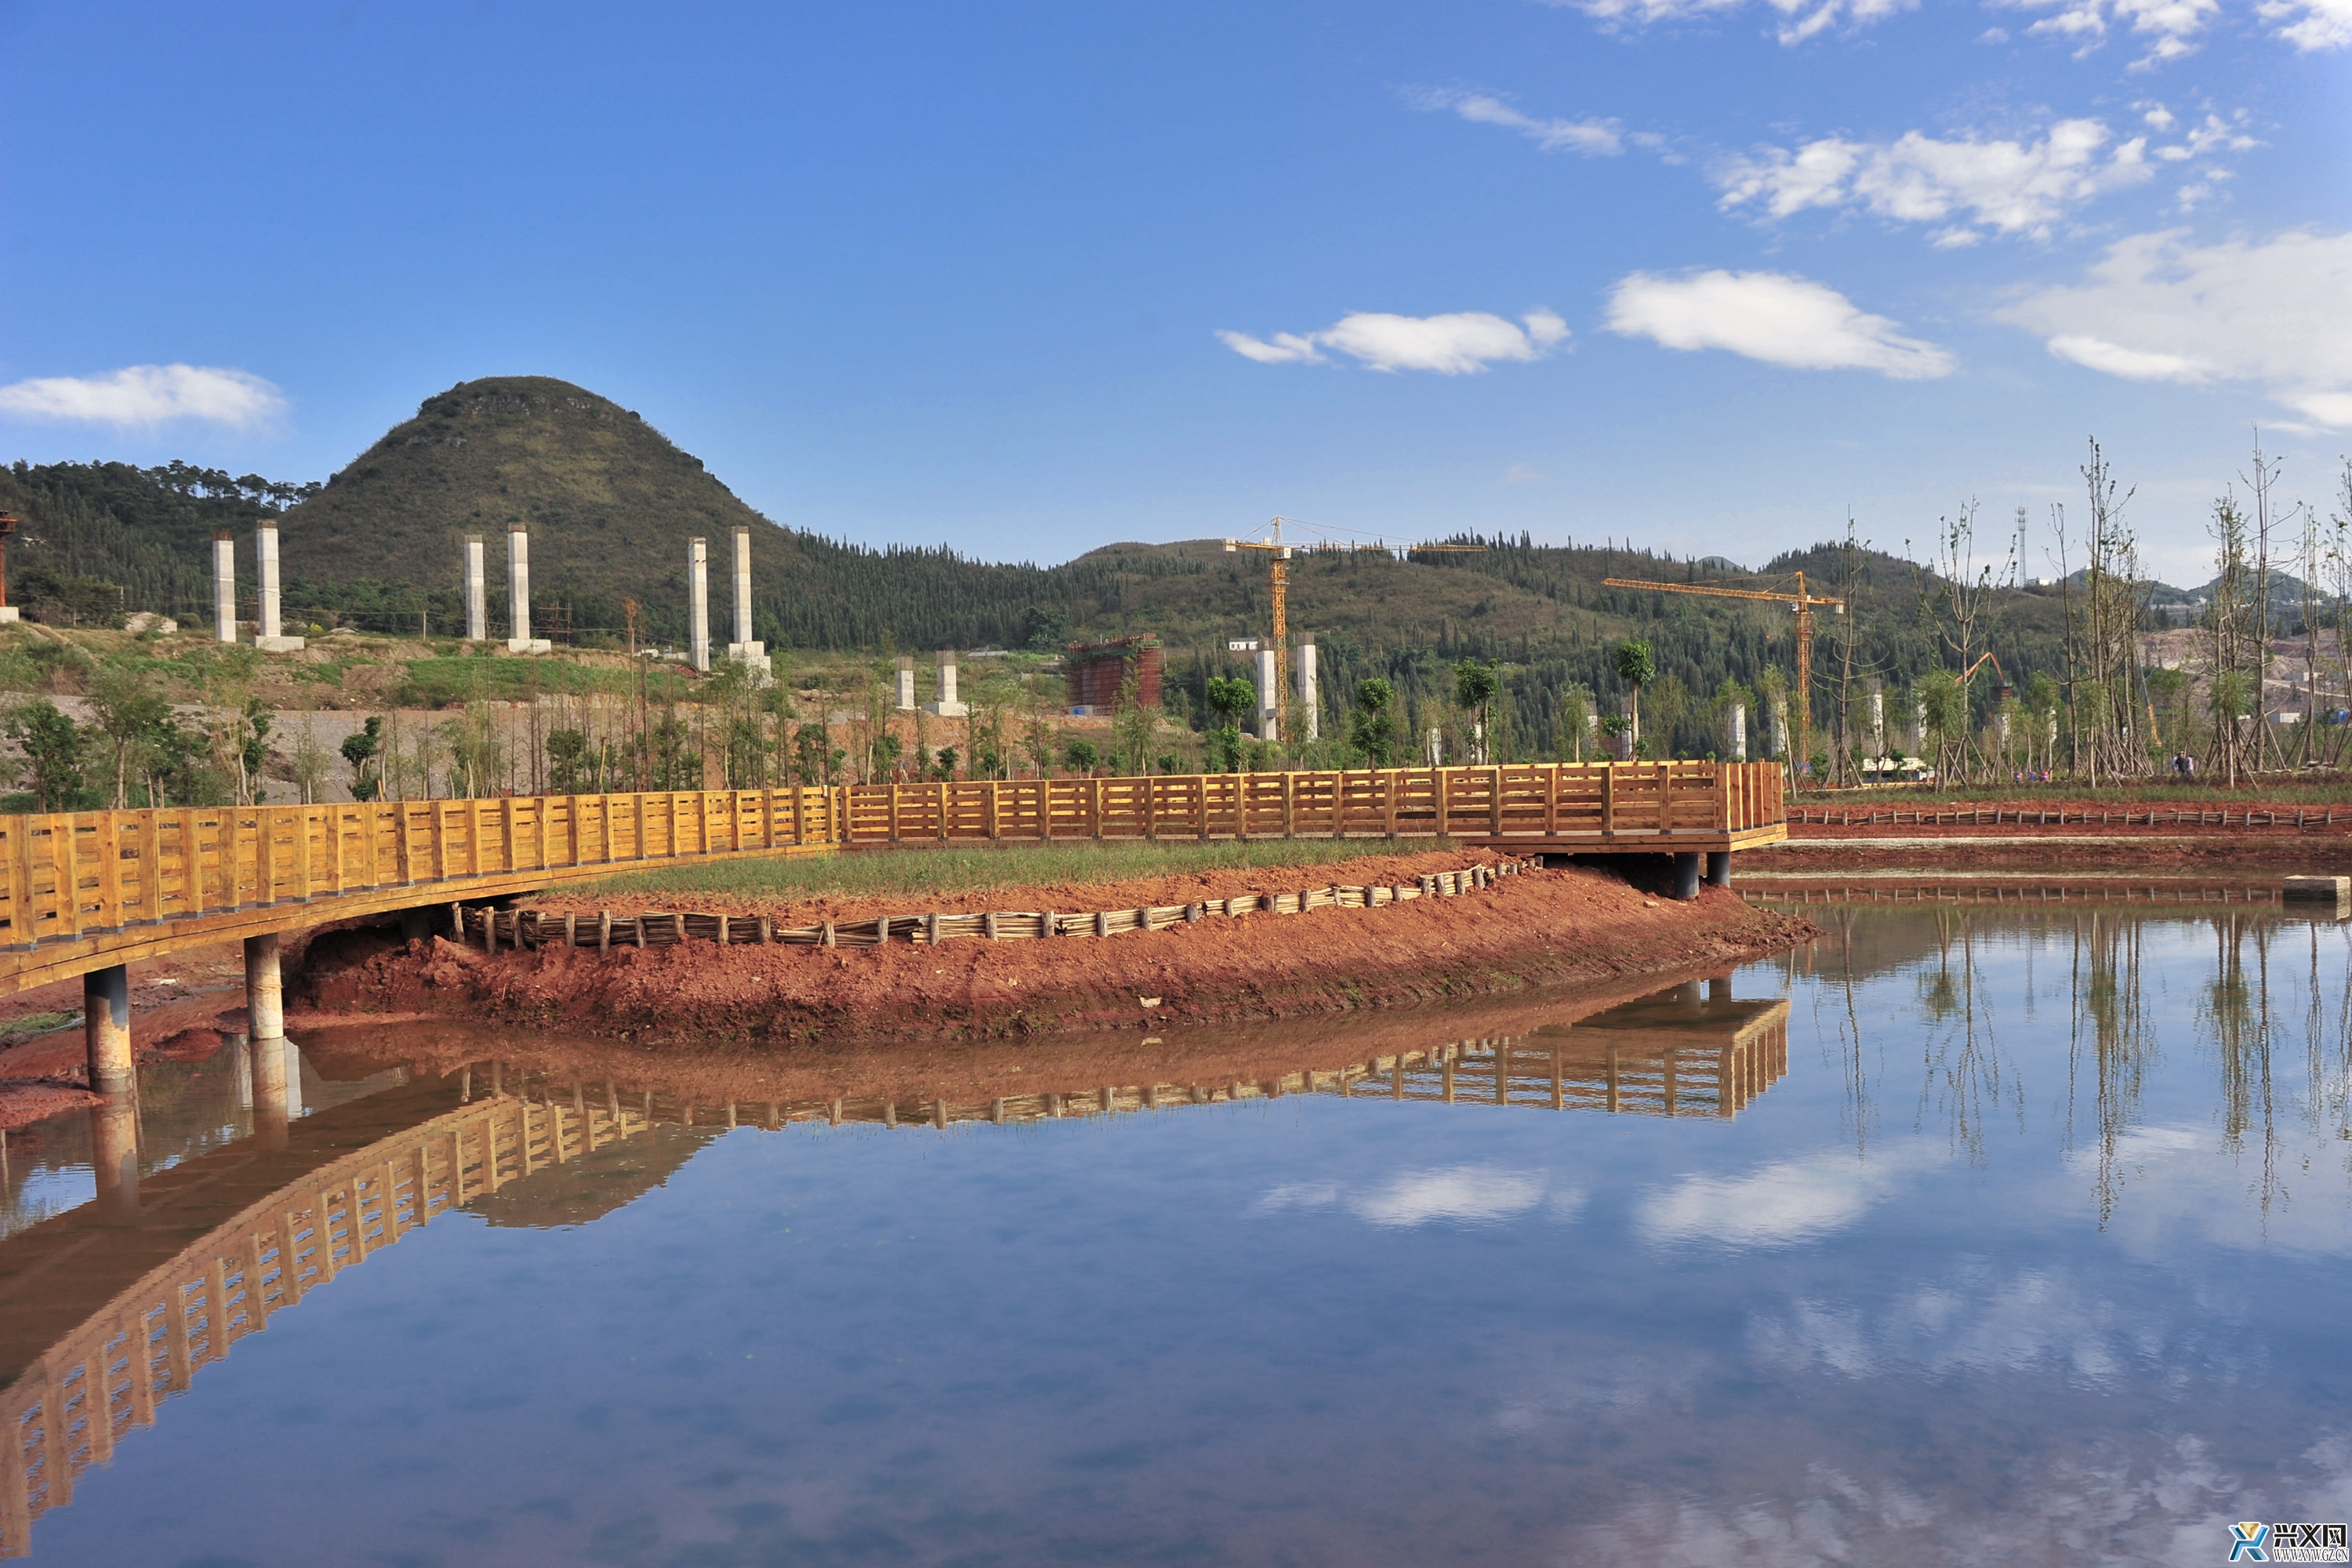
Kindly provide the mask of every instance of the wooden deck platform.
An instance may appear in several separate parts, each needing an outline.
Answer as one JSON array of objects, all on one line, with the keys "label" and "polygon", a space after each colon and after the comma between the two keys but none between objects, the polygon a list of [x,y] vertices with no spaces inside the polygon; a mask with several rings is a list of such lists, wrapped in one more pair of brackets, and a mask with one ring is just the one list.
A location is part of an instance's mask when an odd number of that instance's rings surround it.
[{"label": "wooden deck platform", "polygon": [[0,816],[0,994],[186,948],[404,909],[497,898],[658,866],[886,847],[1010,842],[1242,840],[1296,837],[1458,841],[1527,853],[1729,852],[1777,842],[1787,833],[1780,769],[1773,764],[1652,763],[936,783]]}]

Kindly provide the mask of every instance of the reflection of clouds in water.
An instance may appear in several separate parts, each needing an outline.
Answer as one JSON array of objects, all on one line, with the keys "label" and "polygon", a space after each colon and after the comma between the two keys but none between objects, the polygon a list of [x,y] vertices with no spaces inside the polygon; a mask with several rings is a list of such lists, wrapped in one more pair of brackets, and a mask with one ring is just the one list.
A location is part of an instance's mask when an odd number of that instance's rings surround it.
[{"label": "reflection of clouds in water", "polygon": [[1712,1241],[1736,1247],[1785,1246],[1818,1239],[1855,1222],[1873,1206],[1892,1194],[1907,1170],[1934,1161],[1926,1151],[1863,1162],[1840,1154],[1813,1156],[1776,1163],[1738,1177],[1687,1176],[1666,1188],[1647,1194],[1636,1207],[1636,1225],[1652,1241],[1661,1243]]},{"label": "reflection of clouds in water", "polygon": [[[2282,1119],[2280,1147],[2271,1164],[2284,1175],[2270,1192],[2267,1213],[2263,1205],[2263,1156],[2259,1131],[2247,1135],[2245,1151],[2234,1158],[2221,1149],[2220,1130],[2175,1124],[2136,1129],[2116,1138],[2112,1160],[2119,1194],[2106,1227],[2129,1252],[2144,1259],[2177,1259],[2183,1247],[2199,1244],[2244,1249],[2285,1249],[2328,1256],[2352,1254],[2352,1228],[2344,1225],[2342,1184],[2316,1179],[2319,1172],[2341,1165],[2341,1149],[2301,1121]],[[2056,1200],[2079,1208],[2085,1175],[2098,1157],[2095,1148],[2075,1152],[2065,1170],[2063,1191]]]},{"label": "reflection of clouds in water", "polygon": [[1787,1501],[1715,1505],[1687,1495],[1641,1500],[1608,1523],[1576,1532],[1562,1561],[1625,1563],[1667,1568],[1714,1568],[1729,1563],[1788,1565],[1846,1563],[1965,1563],[2060,1561],[2109,1563],[2206,1564],[2227,1556],[2230,1521],[2253,1518],[2344,1519],[2352,1508],[2352,1439],[2331,1433],[2280,1468],[2274,1489],[2245,1481],[2216,1463],[2195,1436],[2158,1438],[2147,1457],[2101,1463],[2063,1459],[2031,1469],[2029,1484],[2005,1490],[1996,1508],[1979,1495],[1945,1495],[1937,1487],[1867,1481],[1825,1463],[1810,1467],[1804,1494]]},{"label": "reflection of clouds in water", "polygon": [[1357,1190],[1333,1183],[1294,1184],[1272,1188],[1258,1201],[1258,1210],[1341,1205],[1368,1223],[1389,1227],[1412,1227],[1434,1222],[1488,1223],[1502,1221],[1543,1206],[1557,1219],[1573,1220],[1582,1208],[1587,1195],[1579,1188],[1553,1188],[1546,1173],[1475,1165],[1398,1173],[1378,1186]]},{"label": "reflection of clouds in water", "polygon": [[2041,1270],[2028,1269],[2000,1279],[1984,1271],[1918,1287],[1877,1308],[1801,1299],[1780,1314],[1758,1314],[1748,1322],[1748,1348],[1758,1362],[1794,1374],[1818,1368],[1856,1377],[1901,1373],[2058,1372],[2086,1386],[2116,1387],[2146,1374],[2151,1363],[2196,1361],[2201,1373],[2229,1377],[2236,1368],[2214,1365],[2209,1352],[2221,1344],[2185,1345],[2160,1324],[2127,1322],[2113,1302],[2090,1300]]}]

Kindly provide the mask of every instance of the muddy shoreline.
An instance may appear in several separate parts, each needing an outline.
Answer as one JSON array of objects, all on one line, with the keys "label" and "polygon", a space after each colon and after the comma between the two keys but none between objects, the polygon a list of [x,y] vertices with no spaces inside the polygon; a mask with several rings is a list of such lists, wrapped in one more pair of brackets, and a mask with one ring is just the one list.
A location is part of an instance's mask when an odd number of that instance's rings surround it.
[{"label": "muddy shoreline", "polygon": [[[318,942],[289,994],[289,1028],[398,1019],[458,1021],[650,1045],[717,1045],[772,1050],[816,1045],[965,1042],[1164,1030],[1310,1018],[1517,995],[1545,986],[1612,984],[1635,977],[1730,967],[1805,939],[1814,929],[1802,917],[1752,907],[1726,889],[1684,904],[1617,868],[1576,865],[1500,878],[1484,890],[1379,908],[1218,917],[1172,930],[1094,939],[835,949],[709,943],[605,952],[554,947],[489,954],[438,938],[399,944],[386,932],[352,932]],[[1106,908],[1274,891],[1295,884],[1298,874],[1258,869],[992,893],[982,908]],[[1373,883],[1498,858],[1458,852],[1370,858],[1315,868],[1315,881]]]}]

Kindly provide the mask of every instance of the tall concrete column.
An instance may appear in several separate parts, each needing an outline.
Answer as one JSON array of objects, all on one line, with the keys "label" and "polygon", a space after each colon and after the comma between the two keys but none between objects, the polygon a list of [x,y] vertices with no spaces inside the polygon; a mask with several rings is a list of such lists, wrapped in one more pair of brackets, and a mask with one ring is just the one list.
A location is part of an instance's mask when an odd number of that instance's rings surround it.
[{"label": "tall concrete column", "polygon": [[1258,737],[1263,741],[1278,742],[1277,683],[1282,676],[1275,648],[1262,646],[1257,652]]},{"label": "tall concrete column", "polygon": [[278,532],[274,520],[264,518],[256,526],[256,553],[259,585],[258,616],[256,647],[269,652],[299,651],[305,645],[305,638],[284,637],[282,628]]},{"label": "tall concrete column", "polygon": [[897,660],[895,679],[895,707],[899,710],[913,710],[916,707],[914,663],[911,656],[900,656]]},{"label": "tall concrete column", "polygon": [[689,540],[690,653],[692,665],[697,670],[707,672],[710,668],[710,640],[709,627],[709,582],[707,541],[700,536]]},{"label": "tall concrete column", "polygon": [[487,640],[486,545],[482,535],[467,535],[465,542],[465,580],[467,616],[466,638],[472,641]]},{"label": "tall concrete column", "polygon": [[1885,696],[1882,683],[1874,679],[1868,683],[1868,714],[1872,741],[1872,752],[1874,758],[1883,757],[1886,754],[1885,732]]},{"label": "tall concrete column", "polygon": [[244,945],[248,1019],[248,1035],[257,1049],[284,1038],[284,1012],[279,936],[273,932],[245,938]]},{"label": "tall concrete column", "polygon": [[938,699],[928,710],[935,715],[949,718],[960,718],[969,715],[969,707],[959,699],[956,657],[952,650],[940,650],[937,657]]},{"label": "tall concrete column", "polygon": [[733,529],[732,597],[734,643],[748,647],[753,641],[751,591],[751,531],[744,525]]},{"label": "tall concrete column", "polygon": [[90,1089],[102,1094],[127,1091],[133,1087],[134,1078],[126,967],[121,964],[87,973],[83,978],[88,1079]]},{"label": "tall concrete column", "polygon": [[214,579],[215,597],[215,621],[217,640],[226,644],[237,641],[234,535],[231,530],[218,529],[214,533]]},{"label": "tall concrete column", "polygon": [[1301,718],[1297,727],[1304,741],[1314,742],[1319,739],[1319,721],[1318,689],[1318,658],[1316,646],[1308,641],[1298,646],[1294,653],[1297,696]]},{"label": "tall concrete column", "polygon": [[281,1038],[251,1044],[252,1097],[255,1134],[268,1150],[286,1147],[295,1090],[299,1089],[299,1060],[291,1042]]},{"label": "tall concrete column", "polygon": [[100,1102],[89,1107],[98,1216],[106,1224],[125,1225],[136,1222],[140,1206],[140,1173],[137,1103],[132,1092],[107,1093]]},{"label": "tall concrete column", "polygon": [[511,652],[523,653],[536,651],[531,633],[529,535],[525,525],[518,522],[509,524],[509,538],[510,616],[510,630],[508,645]]},{"label": "tall concrete column", "polygon": [[281,608],[278,534],[274,523],[265,519],[256,526],[256,552],[258,584],[258,636],[274,639],[281,634]]},{"label": "tall concrete column", "polygon": [[1734,761],[1744,762],[1748,760],[1748,716],[1746,703],[1735,701],[1730,705],[1728,742],[1731,756]]}]

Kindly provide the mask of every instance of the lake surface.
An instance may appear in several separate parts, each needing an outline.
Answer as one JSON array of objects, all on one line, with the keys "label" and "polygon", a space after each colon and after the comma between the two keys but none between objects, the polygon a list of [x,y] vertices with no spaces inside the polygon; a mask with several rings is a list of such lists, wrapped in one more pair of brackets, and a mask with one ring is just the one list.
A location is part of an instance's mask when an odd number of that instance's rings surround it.
[{"label": "lake surface", "polygon": [[[184,1286],[242,1328],[222,1358],[153,1329],[152,1425],[132,1426],[129,1329],[108,1340],[107,1458],[92,1447],[87,1373],[28,1405],[52,1331],[16,1331],[8,1361],[27,1471],[0,1543],[45,1563],[2224,1563],[2231,1521],[2352,1518],[2352,925],[2273,908],[2015,903],[1813,903],[1825,937],[1803,950],[1563,1026],[1480,1036],[1432,1016],[1407,1064],[1263,1084],[1072,1086],[1013,1103],[723,1107],[503,1070],[492,1040],[467,1075],[304,1073],[288,1160],[316,1130],[394,1159],[460,1109],[520,1101],[557,1118],[611,1105],[606,1144],[398,1230],[256,1321],[237,1314],[234,1266]],[[166,1244],[145,1277],[108,1251],[148,1234],[121,1211],[100,1235],[84,1112],[11,1142],[0,1276],[80,1237],[48,1290],[63,1321],[178,1275]],[[149,1077],[136,1202],[162,1214],[177,1182],[239,1160],[255,1115],[229,1053]],[[217,1210],[284,1199],[252,1181]]]}]

